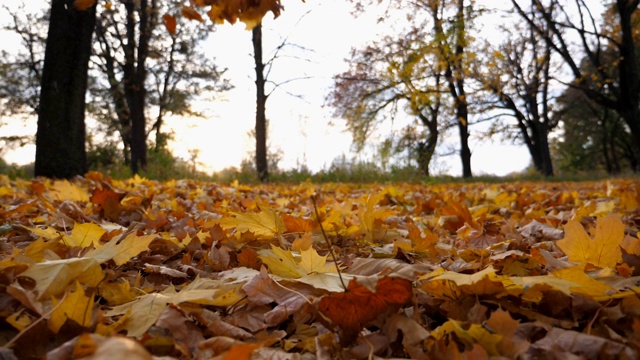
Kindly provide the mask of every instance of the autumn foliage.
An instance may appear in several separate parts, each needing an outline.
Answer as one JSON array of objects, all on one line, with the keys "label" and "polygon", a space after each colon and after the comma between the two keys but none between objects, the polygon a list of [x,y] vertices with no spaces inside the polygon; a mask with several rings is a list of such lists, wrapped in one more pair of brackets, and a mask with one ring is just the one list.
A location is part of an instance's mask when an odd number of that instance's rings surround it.
[{"label": "autumn foliage", "polygon": [[0,297],[3,337],[2,358],[108,358],[149,359],[153,356],[186,359],[318,359],[387,357],[425,359],[547,358],[638,359],[640,348],[640,238],[640,184],[630,180],[584,183],[438,184],[301,184],[246,186],[237,183],[226,185],[185,180],[158,182],[137,177],[122,181],[91,173],[71,181],[0,179]]}]

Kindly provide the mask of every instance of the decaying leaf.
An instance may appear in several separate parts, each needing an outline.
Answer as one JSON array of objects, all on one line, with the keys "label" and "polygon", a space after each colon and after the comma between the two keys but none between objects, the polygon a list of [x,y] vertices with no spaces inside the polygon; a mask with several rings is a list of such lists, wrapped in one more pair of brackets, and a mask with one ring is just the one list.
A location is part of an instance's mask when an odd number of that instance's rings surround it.
[{"label": "decaying leaf", "polygon": [[322,298],[318,304],[318,309],[324,317],[328,318],[328,326],[332,328],[337,327],[340,331],[340,341],[345,346],[353,342],[362,328],[382,314],[388,311],[390,312],[406,304],[411,300],[413,291],[411,282],[405,279],[386,277],[378,280],[374,293],[366,287],[358,283],[356,279],[350,281],[345,292],[332,294]]}]

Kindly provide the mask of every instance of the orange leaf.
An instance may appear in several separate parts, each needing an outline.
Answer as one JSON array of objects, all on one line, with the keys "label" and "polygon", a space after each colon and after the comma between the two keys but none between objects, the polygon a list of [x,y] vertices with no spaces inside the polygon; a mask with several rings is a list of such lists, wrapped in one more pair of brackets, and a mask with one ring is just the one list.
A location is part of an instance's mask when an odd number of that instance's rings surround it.
[{"label": "orange leaf", "polygon": [[162,18],[165,26],[168,31],[173,35],[175,35],[176,31],[176,20],[174,16],[169,14],[164,14]]},{"label": "orange leaf", "polygon": [[314,220],[294,217],[285,213],[281,213],[281,215],[287,230],[287,232],[302,233],[306,232],[311,231],[316,227],[316,223]]},{"label": "orange leaf", "polygon": [[96,2],[96,0],[75,0],[74,3],[74,7],[79,11],[83,11],[88,9],[92,7]]},{"label": "orange leaf", "polygon": [[203,22],[204,20],[200,14],[194,9],[192,7],[184,6],[183,5],[181,12],[184,17],[190,20],[194,20],[199,22]]},{"label": "orange leaf", "polygon": [[412,284],[408,279],[385,277],[377,281],[375,294],[354,279],[349,282],[347,291],[342,293],[336,293],[323,297],[318,304],[319,311],[330,320],[329,327],[336,326],[340,329],[340,341],[343,346],[347,346],[355,340],[363,327],[383,313],[407,304],[412,299]]},{"label": "orange leaf", "polygon": [[587,263],[600,267],[608,267],[613,268],[617,262],[622,261],[622,255],[620,245],[624,237],[624,231],[625,227],[621,220],[615,215],[611,214],[605,217],[598,217],[596,226],[595,236],[592,240],[580,223],[575,221],[568,221],[564,227],[565,235],[563,239],[556,242],[558,246],[568,257],[569,261]]},{"label": "orange leaf", "polygon": [[121,192],[117,192],[107,187],[96,188],[91,195],[90,200],[93,204],[98,205],[99,212],[101,217],[114,221],[118,219],[122,210],[121,201],[125,196],[126,194]]},{"label": "orange leaf", "polygon": [[251,359],[251,353],[255,350],[261,346],[258,344],[244,344],[240,344],[232,345],[228,352],[224,355],[223,360],[238,360],[247,359],[247,360]]}]

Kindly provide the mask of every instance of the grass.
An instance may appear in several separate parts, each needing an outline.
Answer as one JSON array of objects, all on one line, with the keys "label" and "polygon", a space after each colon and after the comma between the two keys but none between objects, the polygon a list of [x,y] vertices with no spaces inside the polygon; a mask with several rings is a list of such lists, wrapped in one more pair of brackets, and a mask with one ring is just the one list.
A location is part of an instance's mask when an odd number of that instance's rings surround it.
[{"label": "grass", "polygon": [[[459,182],[460,183],[495,183],[529,181],[545,181],[549,182],[574,181],[597,181],[613,178],[602,171],[597,171],[578,173],[565,173],[552,177],[544,177],[531,170],[506,176],[480,175],[468,179],[446,175],[426,177],[416,167],[406,166],[402,167],[394,166],[383,172],[376,164],[369,162],[350,162],[331,166],[318,172],[313,173],[303,166],[297,169],[283,170],[276,169],[270,173],[269,182],[278,183],[298,183],[308,181],[316,183],[384,183],[403,182],[431,184]],[[244,184],[260,184],[256,174],[250,163],[244,162],[240,168],[228,168],[213,174],[208,174],[195,170],[193,165],[172,156],[168,151],[149,151],[147,169],[139,175],[152,180],[187,179],[224,183],[230,183],[236,180]],[[113,178],[120,179],[128,178],[133,175],[127,165],[120,163],[112,163],[105,166],[96,166],[90,170],[101,172]],[[22,166],[10,165],[0,161],[0,174],[6,174],[11,178],[30,178],[33,173],[33,164]],[[640,178],[639,174],[627,173],[614,177]]]}]

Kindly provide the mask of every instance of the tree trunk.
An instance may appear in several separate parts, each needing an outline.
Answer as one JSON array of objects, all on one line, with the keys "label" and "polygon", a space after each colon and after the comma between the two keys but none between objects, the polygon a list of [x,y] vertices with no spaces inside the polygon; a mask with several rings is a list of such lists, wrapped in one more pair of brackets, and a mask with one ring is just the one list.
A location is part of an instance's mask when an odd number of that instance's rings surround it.
[{"label": "tree trunk", "polygon": [[468,106],[464,82],[466,71],[463,67],[463,59],[466,40],[465,41],[466,28],[464,14],[464,0],[458,0],[457,5],[458,5],[456,17],[457,27],[456,32],[455,57],[454,61],[457,95],[455,99],[457,120],[459,130],[461,146],[460,154],[462,163],[462,172],[463,178],[472,178],[471,161],[471,153],[468,142],[469,135],[468,122]]},{"label": "tree trunk", "polygon": [[542,122],[537,123],[536,142],[536,146],[540,161],[540,166],[539,171],[543,176],[548,177],[553,177],[553,165],[549,146],[548,137],[548,132],[547,126]]},{"label": "tree trunk", "polygon": [[36,139],[35,175],[58,178],[70,178],[87,172],[85,141],[85,96],[87,88],[88,66],[92,44],[92,39],[96,16],[96,6],[80,12],[75,8],[73,0],[52,0],[50,21],[45,53]]},{"label": "tree trunk", "polygon": [[[131,130],[130,135],[131,159],[130,167],[133,175],[147,168],[146,119],[145,109],[146,105],[146,94],[145,83],[147,74],[146,61],[149,51],[149,44],[151,37],[151,33],[156,24],[157,0],[141,0],[137,1],[127,0],[124,3],[127,15],[126,32],[127,42],[123,44],[125,55],[125,62],[123,67],[125,87],[125,94],[129,110]],[[136,43],[136,27],[138,27],[138,40]]]},{"label": "tree trunk", "polygon": [[620,75],[620,93],[618,101],[618,107],[620,113],[629,127],[633,140],[635,157],[640,159],[640,71],[637,60],[636,45],[633,38],[633,29],[632,16],[638,5],[638,1],[618,0],[616,2],[620,19],[621,37],[621,41],[619,46],[620,54],[620,59],[618,67]]},{"label": "tree trunk", "polygon": [[258,177],[261,182],[266,182],[268,179],[267,140],[266,121],[266,103],[267,97],[265,93],[264,65],[262,57],[262,38],[261,23],[253,28],[252,32],[253,36],[252,40],[253,44],[256,76],[256,121],[255,126],[256,148],[255,160]]}]

